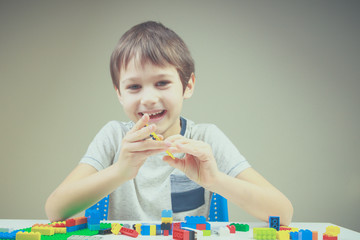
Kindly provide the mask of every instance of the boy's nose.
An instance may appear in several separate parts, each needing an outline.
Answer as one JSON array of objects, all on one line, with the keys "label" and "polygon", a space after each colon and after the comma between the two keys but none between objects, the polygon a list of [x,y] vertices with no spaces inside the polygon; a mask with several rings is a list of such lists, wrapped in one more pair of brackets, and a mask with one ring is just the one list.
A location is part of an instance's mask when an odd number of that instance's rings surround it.
[{"label": "boy's nose", "polygon": [[159,101],[159,97],[156,93],[155,91],[147,90],[148,91],[144,91],[142,96],[141,99],[141,104],[145,106],[150,106],[154,105]]}]

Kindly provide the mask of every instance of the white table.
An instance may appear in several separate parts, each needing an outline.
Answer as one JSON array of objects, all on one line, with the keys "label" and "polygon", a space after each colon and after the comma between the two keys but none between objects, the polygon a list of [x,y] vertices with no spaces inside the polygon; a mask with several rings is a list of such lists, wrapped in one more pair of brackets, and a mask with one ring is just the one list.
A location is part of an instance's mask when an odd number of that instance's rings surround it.
[{"label": "white table", "polygon": [[[27,220],[5,219],[0,219],[0,228],[12,228],[13,230],[26,228],[31,227],[34,223],[46,224],[50,222],[47,220]],[[322,234],[326,231],[326,227],[335,224],[327,223],[311,223],[299,222],[295,222],[290,225],[290,227],[295,227],[299,229],[308,229],[312,231],[318,231],[319,236],[318,239],[322,240]],[[249,232],[238,232],[230,238],[228,239],[242,239],[240,240],[252,239],[253,231],[252,229],[258,227],[268,227],[268,224],[263,222],[249,222],[250,230]],[[340,232],[338,240],[360,240],[360,233],[348,229],[340,226]],[[127,236],[115,235],[98,235],[103,237],[104,240],[110,240],[133,239]],[[140,236],[136,239],[157,239],[172,239],[172,236]],[[127,223],[131,225],[135,223],[141,223],[141,221],[136,222],[122,221],[109,221],[112,222],[122,223],[126,224]],[[212,227],[224,226],[227,224],[219,222],[215,223],[211,222]],[[215,239],[220,239],[222,238],[213,235],[213,236],[206,238],[210,240]],[[148,223],[153,223],[155,224],[160,222],[145,222]],[[240,223],[245,223],[244,221]]]}]

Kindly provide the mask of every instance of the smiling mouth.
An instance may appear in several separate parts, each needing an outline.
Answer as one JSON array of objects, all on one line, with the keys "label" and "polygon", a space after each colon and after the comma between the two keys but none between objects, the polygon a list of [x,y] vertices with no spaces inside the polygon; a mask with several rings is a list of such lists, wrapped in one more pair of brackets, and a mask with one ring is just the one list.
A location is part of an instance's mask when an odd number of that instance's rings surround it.
[{"label": "smiling mouth", "polygon": [[[159,119],[163,117],[167,111],[168,110],[163,110],[159,111],[150,113],[146,113],[147,114],[149,115],[150,119],[150,120],[154,120]],[[141,117],[142,116],[145,114],[145,113],[141,112],[139,113]]]}]

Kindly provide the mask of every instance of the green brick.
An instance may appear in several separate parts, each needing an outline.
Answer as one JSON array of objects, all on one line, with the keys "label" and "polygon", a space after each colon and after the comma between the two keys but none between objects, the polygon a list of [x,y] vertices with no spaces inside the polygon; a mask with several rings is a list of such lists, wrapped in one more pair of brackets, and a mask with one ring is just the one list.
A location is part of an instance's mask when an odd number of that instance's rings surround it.
[{"label": "green brick", "polygon": [[211,236],[211,230],[202,230],[203,232],[203,236]]}]

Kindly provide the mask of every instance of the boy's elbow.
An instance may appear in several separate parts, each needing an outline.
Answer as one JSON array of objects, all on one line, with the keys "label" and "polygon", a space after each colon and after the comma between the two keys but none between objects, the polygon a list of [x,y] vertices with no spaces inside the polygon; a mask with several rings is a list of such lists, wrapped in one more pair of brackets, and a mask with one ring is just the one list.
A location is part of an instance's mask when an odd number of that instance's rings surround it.
[{"label": "boy's elbow", "polygon": [[60,216],[59,211],[59,210],[56,203],[55,202],[55,198],[54,200],[53,194],[51,194],[46,201],[45,206],[45,211],[46,215],[50,222],[52,222],[63,221],[64,219]]},{"label": "boy's elbow", "polygon": [[293,216],[294,209],[292,204],[289,199],[288,202],[284,207],[282,217],[280,217],[280,224],[283,226],[289,226],[291,223]]}]

